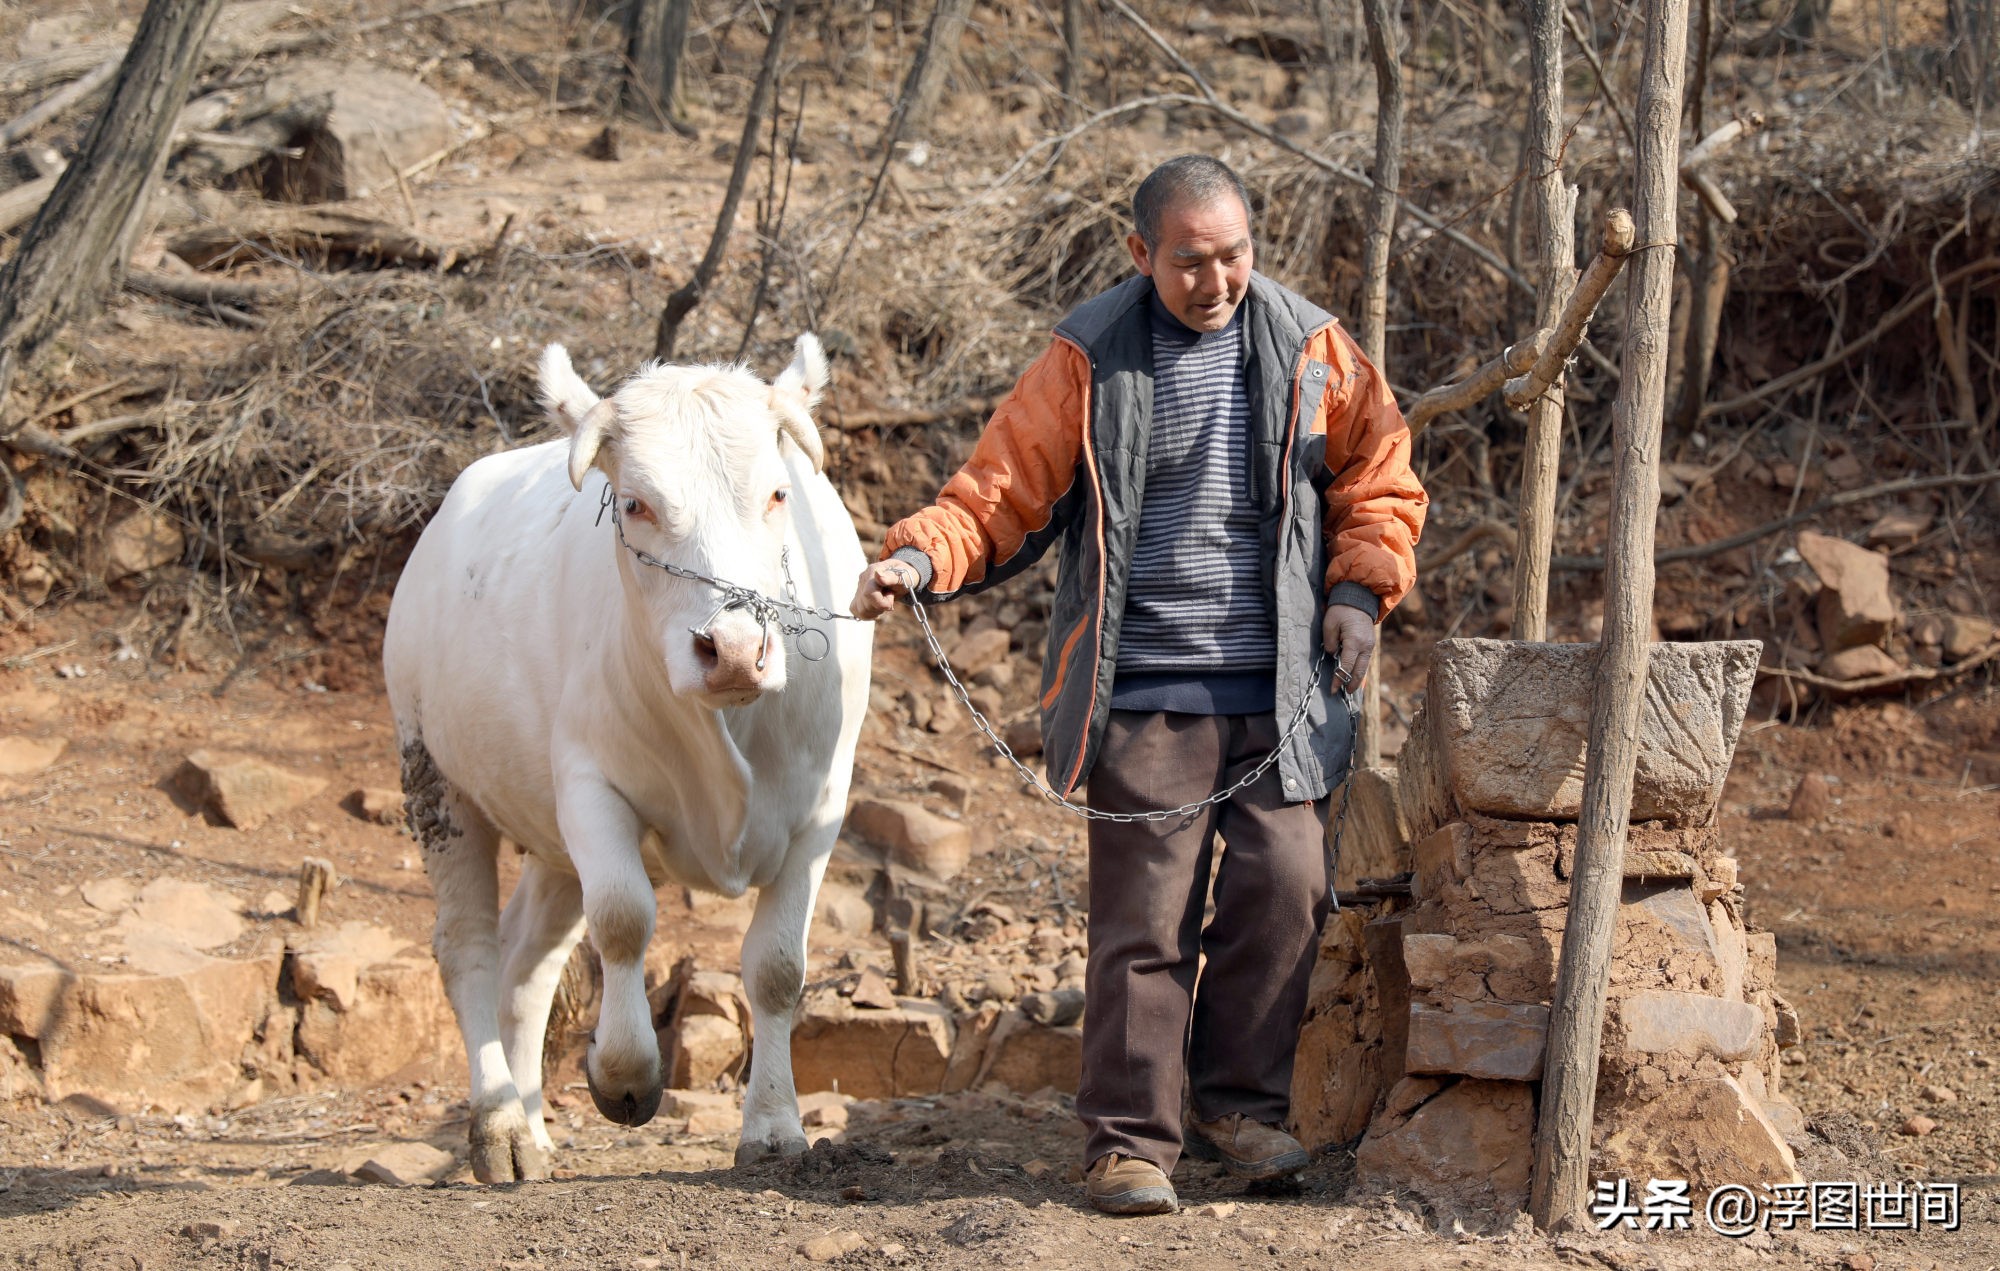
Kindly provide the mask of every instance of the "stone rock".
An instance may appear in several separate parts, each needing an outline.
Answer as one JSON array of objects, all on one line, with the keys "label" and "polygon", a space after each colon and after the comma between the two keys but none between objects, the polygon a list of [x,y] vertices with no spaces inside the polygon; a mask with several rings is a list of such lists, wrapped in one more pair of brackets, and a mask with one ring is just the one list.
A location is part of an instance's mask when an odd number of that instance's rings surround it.
[{"label": "stone rock", "polygon": [[1618,1005],[1618,1014],[1624,1030],[1624,1045],[1627,1051],[1646,1054],[1676,1054],[1692,1058],[1708,1056],[1731,1063],[1755,1056],[1764,1031],[1763,1013],[1753,1005],[1690,993],[1660,990],[1651,990],[1633,994]]},{"label": "stone rock", "polygon": [[1044,739],[1039,718],[1031,716],[1010,722],[1001,730],[1002,738],[1017,757],[1025,759],[1043,754]]},{"label": "stone rock", "polygon": [[179,562],[185,550],[185,538],[176,522],[162,512],[141,509],[121,519],[106,532],[103,544],[103,574],[105,582],[113,582]]},{"label": "stone rock", "polygon": [[1534,1100],[1532,1087],[1524,1083],[1465,1079],[1426,1097],[1425,1078],[1407,1078],[1393,1090],[1382,1114],[1373,1121],[1357,1153],[1357,1178],[1364,1186],[1414,1191],[1441,1212],[1468,1216],[1499,1216],[1503,1224],[1512,1213],[1525,1208],[1533,1156]]},{"label": "stone rock", "polygon": [[1003,660],[985,668],[972,678],[976,686],[988,688],[1003,692],[1012,685],[1014,669],[1011,663]]},{"label": "stone rock", "polygon": [[130,945],[134,937],[171,939],[194,949],[211,950],[233,943],[245,929],[238,902],[204,885],[170,878],[156,878],[142,888],[117,925]]},{"label": "stone rock", "polygon": [[405,819],[404,794],[399,790],[363,787],[351,792],[345,805],[362,820],[384,826],[401,826]]},{"label": "stone rock", "polygon": [[210,958],[175,940],[128,940],[127,974],[64,976],[55,984],[34,975],[15,982],[13,1016],[5,1031],[37,1041],[47,1098],[55,1100],[82,1095],[122,1109],[156,1107],[166,1112],[199,1111],[221,1101],[241,1083],[243,1060],[254,1053],[268,1019],[289,1019],[275,1008],[281,960],[275,953],[246,960]]},{"label": "stone rock", "polygon": [[[1410,985],[1441,1005],[1456,1001],[1488,1000],[1517,1005],[1546,1004],[1551,996],[1560,950],[1560,932],[1538,933],[1535,937],[1498,933],[1464,941],[1448,934],[1412,932],[1403,936],[1402,958]],[[1371,955],[1371,965],[1380,970],[1383,959]]]},{"label": "stone rock", "polygon": [[1823,820],[1832,808],[1832,798],[1829,785],[1823,777],[1814,773],[1803,774],[1795,786],[1787,808],[1787,818],[1795,822],[1810,824]]},{"label": "stone rock", "polygon": [[1897,1128],[1900,1135],[1912,1137],[1925,1137],[1937,1130],[1938,1123],[1932,1118],[1922,1115],[1913,1115],[1906,1120]]},{"label": "stone rock", "polygon": [[1502,1081],[1535,1081],[1541,1074],[1549,1012],[1548,1006],[1489,1003],[1458,1003],[1446,1009],[1415,1001],[1410,1005],[1405,1070],[1415,1074],[1456,1074]]},{"label": "stone rock", "polygon": [[453,1170],[457,1163],[452,1153],[420,1141],[409,1141],[391,1144],[374,1151],[364,1163],[352,1172],[355,1178],[367,1182],[396,1186],[421,1186],[438,1182]]},{"label": "stone rock", "polygon": [[1982,618],[1958,614],[1949,614],[1943,619],[1942,646],[1945,657],[1954,662],[1973,656],[1995,638],[1995,624]]},{"label": "stone rock", "polygon": [[1628,881],[1623,886],[1620,920],[1626,939],[1650,945],[1665,943],[1684,951],[1698,954],[1712,962],[1718,959],[1718,950],[1705,908],[1691,887],[1675,883],[1657,884]]},{"label": "stone rock", "polygon": [[954,1043],[941,1084],[941,1093],[956,1094],[971,1088],[981,1069],[986,1047],[1005,1011],[998,1003],[986,1002],[956,1017]]},{"label": "stone rock", "polygon": [[200,750],[190,754],[174,776],[174,783],[190,801],[221,819],[224,823],[241,830],[254,830],[270,819],[321,793],[329,783],[323,778],[292,773],[256,759]]},{"label": "stone rock", "polygon": [[1818,673],[1827,679],[1839,681],[1852,681],[1902,673],[1905,668],[1888,653],[1873,644],[1847,648],[1823,657],[1818,664]]},{"label": "stone rock", "polygon": [[967,680],[1006,659],[1010,646],[1010,638],[1007,632],[996,627],[989,627],[967,634],[956,641],[948,651],[949,660],[961,680]]},{"label": "stone rock", "polygon": [[894,1010],[898,1004],[883,976],[870,966],[863,970],[848,1000],[857,1008],[880,1010]]},{"label": "stone rock", "polygon": [[365,62],[297,62],[267,81],[242,108],[246,116],[291,103],[323,99],[326,106],[291,144],[302,153],[296,158],[281,158],[273,164],[266,179],[266,196],[289,202],[317,203],[363,198],[373,192],[395,186],[399,175],[450,148],[458,139],[447,105],[437,92],[409,76]]},{"label": "stone rock", "polygon": [[838,1230],[805,1240],[799,1247],[799,1252],[810,1261],[818,1263],[830,1262],[865,1248],[868,1241],[858,1233],[850,1230]]},{"label": "stone rock", "polygon": [[37,1040],[49,1035],[56,1025],[59,1008],[76,977],[74,972],[56,964],[0,966],[0,1034]]},{"label": "stone rock", "polygon": [[1735,1078],[1724,1076],[1671,1083],[1650,1102],[1600,1101],[1594,1122],[1600,1128],[1591,1166],[1591,1178],[1686,1179],[1694,1196],[1703,1196],[1721,1184],[1768,1185],[1799,1182],[1793,1153],[1762,1107]]},{"label": "stone rock", "polygon": [[932,1002],[904,998],[894,1011],[858,1010],[837,995],[823,992],[811,995],[801,1006],[791,1039],[795,1087],[799,1091],[837,1090],[854,1098],[875,1099],[939,1093],[953,1046],[953,1025],[948,1011]]},{"label": "stone rock", "polygon": [[1397,768],[1392,767],[1360,769],[1353,774],[1347,794],[1347,817],[1336,867],[1336,886],[1341,889],[1352,889],[1361,879],[1390,878],[1408,869],[1411,851],[1407,829],[1399,804]]},{"label": "stone rock", "polygon": [[969,810],[974,791],[970,783],[964,778],[953,775],[943,775],[932,780],[928,789],[949,806],[963,814]]},{"label": "stone rock", "polygon": [[34,776],[54,764],[67,747],[67,740],[62,738],[38,739],[23,737],[0,738],[0,778],[16,778]]},{"label": "stone rock", "polygon": [[739,1065],[744,1055],[742,1030],[738,1025],[712,1015],[697,1015],[681,1020],[672,1031],[666,1051],[670,1065],[670,1081],[693,1088],[713,1086],[723,1075],[732,1071]]},{"label": "stone rock", "polygon": [[[1437,644],[1432,660],[1426,740],[1413,728],[1411,740],[1419,752],[1435,746],[1456,805],[1465,811],[1525,821],[1575,820],[1580,811],[1591,685],[1599,649],[1594,645],[1536,644],[1455,638]],[[1756,641],[1653,644],[1641,722],[1631,819],[1681,825],[1706,824],[1721,796],[1761,652]],[[1407,790],[1401,796],[1413,835],[1427,832]]]},{"label": "stone rock", "polygon": [[1082,1028],[1072,1025],[1054,1027],[1033,1021],[1023,1011],[1015,1010],[1003,1015],[989,1040],[973,1087],[1001,1086],[1021,1096],[1048,1088],[1074,1095],[1079,1085],[1082,1048]]},{"label": "stone rock", "polygon": [[1865,536],[1870,546],[1912,544],[1930,530],[1935,518],[1928,510],[1920,511],[1903,508],[1891,508],[1871,525]]},{"label": "stone rock", "polygon": [[0,1104],[28,1098],[45,1099],[40,1071],[10,1036],[0,1033]]},{"label": "stone rock", "polygon": [[905,801],[864,799],[852,805],[847,820],[848,828],[862,839],[885,849],[895,863],[938,880],[949,880],[963,871],[971,856],[971,832],[967,825],[938,816],[916,804]]},{"label": "stone rock", "polygon": [[834,879],[822,882],[814,907],[814,920],[816,924],[845,935],[860,936],[868,934],[876,925],[874,908],[860,889]]},{"label": "stone rock", "polygon": [[295,1037],[301,1078],[353,1085],[381,1080],[417,1062],[457,1053],[455,1023],[431,953],[418,943],[365,923],[351,922],[294,937],[290,954],[291,990],[301,1000]]},{"label": "stone rock", "polygon": [[113,876],[89,880],[78,889],[86,904],[102,913],[117,914],[129,908],[139,894],[139,890],[129,879]]},{"label": "stone rock", "polygon": [[1842,540],[1809,531],[1799,532],[1797,550],[1822,584],[1817,603],[1817,624],[1823,647],[1832,652],[1883,642],[1899,618],[1897,606],[1891,593],[1887,555]]},{"label": "stone rock", "polygon": [[335,929],[297,935],[289,944],[292,960],[292,985],[294,994],[302,1000],[325,999],[338,1011],[350,1011],[358,1005],[360,977],[365,968],[390,961],[411,947],[411,942],[385,929],[352,920]]},{"label": "stone rock", "polygon": [[1950,1088],[1934,1084],[1930,1084],[1921,1088],[1919,1095],[1928,1102],[1939,1103],[1952,1103],[1957,1101],[1958,1095]]}]

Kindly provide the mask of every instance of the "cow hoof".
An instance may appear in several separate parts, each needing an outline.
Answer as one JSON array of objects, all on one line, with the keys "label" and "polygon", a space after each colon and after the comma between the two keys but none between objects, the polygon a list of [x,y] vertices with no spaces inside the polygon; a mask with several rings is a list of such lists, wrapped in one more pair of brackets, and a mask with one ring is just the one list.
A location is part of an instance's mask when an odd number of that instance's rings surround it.
[{"label": "cow hoof", "polygon": [[476,1180],[483,1184],[504,1183],[545,1179],[551,1176],[550,1154],[537,1144],[524,1118],[497,1116],[476,1119],[470,1137],[471,1164]]},{"label": "cow hoof", "polygon": [[600,1090],[586,1067],[586,1081],[593,1100],[600,1113],[609,1120],[622,1125],[635,1127],[646,1124],[656,1115],[662,1100],[663,1090],[657,1086],[645,1091],[610,1094]]},{"label": "cow hoof", "polygon": [[745,1166],[767,1159],[797,1156],[807,1151],[809,1145],[804,1138],[773,1138],[741,1142],[735,1150],[734,1161],[736,1166]]}]

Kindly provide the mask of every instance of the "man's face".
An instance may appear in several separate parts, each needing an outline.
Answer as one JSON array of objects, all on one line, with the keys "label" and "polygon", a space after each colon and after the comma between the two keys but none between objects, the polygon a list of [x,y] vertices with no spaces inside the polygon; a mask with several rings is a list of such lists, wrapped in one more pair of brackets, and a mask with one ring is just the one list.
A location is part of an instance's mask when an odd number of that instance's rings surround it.
[{"label": "man's face", "polygon": [[1246,292],[1254,257],[1246,210],[1236,196],[1225,194],[1205,201],[1174,203],[1162,214],[1157,246],[1149,251],[1139,234],[1128,234],[1127,245],[1140,272],[1151,278],[1164,305],[1181,323],[1199,332],[1215,332],[1227,326]]}]

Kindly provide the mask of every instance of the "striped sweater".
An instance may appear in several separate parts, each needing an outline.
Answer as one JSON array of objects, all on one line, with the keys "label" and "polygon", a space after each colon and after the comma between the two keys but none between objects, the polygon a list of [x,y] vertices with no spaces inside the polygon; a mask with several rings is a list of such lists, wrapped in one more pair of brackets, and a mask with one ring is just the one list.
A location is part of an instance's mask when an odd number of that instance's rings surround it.
[{"label": "striped sweater", "polygon": [[1183,325],[1152,297],[1153,405],[1144,494],[1118,646],[1119,672],[1111,703],[1114,708],[1233,714],[1272,710],[1276,644],[1273,601],[1259,565],[1262,535],[1251,475],[1251,407],[1246,387],[1244,325],[1241,308],[1224,331],[1200,335]]}]

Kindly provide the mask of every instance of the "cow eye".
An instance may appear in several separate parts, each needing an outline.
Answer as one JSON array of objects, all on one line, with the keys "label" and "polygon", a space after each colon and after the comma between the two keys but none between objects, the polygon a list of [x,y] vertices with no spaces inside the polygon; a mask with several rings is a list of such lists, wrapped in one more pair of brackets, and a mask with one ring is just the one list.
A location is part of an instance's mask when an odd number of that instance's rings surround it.
[{"label": "cow eye", "polygon": [[640,520],[653,520],[653,514],[649,506],[642,500],[634,496],[625,496],[621,501],[621,511],[623,515]]},{"label": "cow eye", "polygon": [[767,510],[775,510],[787,501],[790,491],[788,487],[780,487],[773,492]]}]

